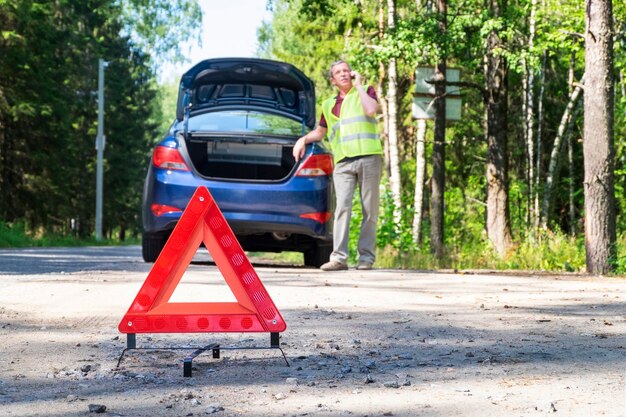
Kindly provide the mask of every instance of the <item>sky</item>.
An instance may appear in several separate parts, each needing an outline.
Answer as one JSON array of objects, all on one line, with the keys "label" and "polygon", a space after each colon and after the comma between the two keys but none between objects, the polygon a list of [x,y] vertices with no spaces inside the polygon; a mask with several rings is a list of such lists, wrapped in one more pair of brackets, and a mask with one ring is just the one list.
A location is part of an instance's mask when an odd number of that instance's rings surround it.
[{"label": "sky", "polygon": [[222,57],[254,57],[258,47],[256,34],[263,21],[271,21],[271,13],[266,10],[267,0],[199,0],[203,12],[202,35],[202,47],[193,41],[188,47],[182,47],[183,52],[190,58],[189,62],[175,65],[165,65],[160,78],[164,81],[177,81],[182,74],[196,63],[204,59]]}]

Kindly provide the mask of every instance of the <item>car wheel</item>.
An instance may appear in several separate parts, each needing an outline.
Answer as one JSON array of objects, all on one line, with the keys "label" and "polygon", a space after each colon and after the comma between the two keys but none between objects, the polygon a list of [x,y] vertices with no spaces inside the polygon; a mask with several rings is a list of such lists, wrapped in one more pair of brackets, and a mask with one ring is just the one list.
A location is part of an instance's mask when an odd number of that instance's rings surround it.
[{"label": "car wheel", "polygon": [[332,252],[332,246],[328,245],[317,245],[312,249],[304,252],[304,262],[305,266],[313,267],[318,268],[329,260],[330,255]]},{"label": "car wheel", "polygon": [[166,237],[160,234],[156,235],[146,234],[142,234],[142,255],[145,262],[155,262],[163,248],[166,242]]}]

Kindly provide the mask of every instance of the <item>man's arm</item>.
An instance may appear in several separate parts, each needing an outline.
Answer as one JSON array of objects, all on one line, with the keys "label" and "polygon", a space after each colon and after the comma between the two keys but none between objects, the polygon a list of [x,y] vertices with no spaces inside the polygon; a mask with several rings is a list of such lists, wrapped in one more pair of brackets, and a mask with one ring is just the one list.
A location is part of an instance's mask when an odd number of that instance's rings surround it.
[{"label": "man's arm", "polygon": [[357,91],[359,95],[361,103],[365,112],[367,116],[374,117],[378,110],[378,104],[377,100],[371,97],[367,92],[367,88],[361,84],[362,79],[361,75],[357,72],[353,70],[352,74],[354,77],[354,87]]},{"label": "man's arm", "polygon": [[307,144],[314,142],[318,142],[322,140],[325,136],[327,132],[327,128],[318,125],[316,128],[305,135],[299,138],[296,142],[293,149],[293,155],[297,163],[303,156]]}]

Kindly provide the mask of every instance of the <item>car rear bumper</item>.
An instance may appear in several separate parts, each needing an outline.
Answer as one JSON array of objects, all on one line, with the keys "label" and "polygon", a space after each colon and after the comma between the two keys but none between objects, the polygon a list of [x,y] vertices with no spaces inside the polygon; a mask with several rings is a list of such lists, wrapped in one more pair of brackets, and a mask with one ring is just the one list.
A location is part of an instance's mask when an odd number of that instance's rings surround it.
[{"label": "car rear bumper", "polygon": [[[283,183],[271,182],[245,183],[202,180],[188,172],[168,171],[150,167],[144,190],[143,219],[144,233],[153,233],[168,232],[172,230],[197,187],[206,186],[235,234],[239,236],[277,233],[281,235],[302,235],[330,242],[332,219],[324,223],[300,217],[302,214],[328,211],[331,204],[331,181],[327,178],[295,178]],[[162,204],[179,208],[181,211],[168,212],[156,217],[150,208],[154,204]]]}]

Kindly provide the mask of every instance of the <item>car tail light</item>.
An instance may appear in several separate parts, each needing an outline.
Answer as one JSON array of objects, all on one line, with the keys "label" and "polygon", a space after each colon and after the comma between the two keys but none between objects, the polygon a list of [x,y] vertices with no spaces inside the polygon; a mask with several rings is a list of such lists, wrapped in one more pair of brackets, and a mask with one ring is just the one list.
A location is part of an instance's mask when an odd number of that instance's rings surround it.
[{"label": "car tail light", "polygon": [[311,155],[306,159],[302,163],[295,176],[331,176],[333,169],[333,163],[332,156],[327,154],[318,154],[316,155]]},{"label": "car tail light", "polygon": [[313,213],[305,213],[300,215],[299,217],[303,218],[310,219],[323,224],[330,220],[331,216],[331,213],[327,212],[315,212]]},{"label": "car tail light", "polygon": [[174,148],[162,146],[157,146],[154,151],[152,160],[155,167],[171,170],[175,170],[190,171],[187,165],[184,161],[182,157],[177,148]]},{"label": "car tail light", "polygon": [[182,209],[175,207],[166,205],[156,204],[152,204],[151,206],[151,210],[154,215],[158,217],[163,215],[163,214],[175,212],[182,212]]}]

